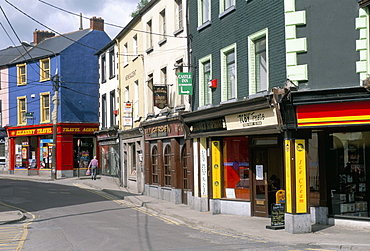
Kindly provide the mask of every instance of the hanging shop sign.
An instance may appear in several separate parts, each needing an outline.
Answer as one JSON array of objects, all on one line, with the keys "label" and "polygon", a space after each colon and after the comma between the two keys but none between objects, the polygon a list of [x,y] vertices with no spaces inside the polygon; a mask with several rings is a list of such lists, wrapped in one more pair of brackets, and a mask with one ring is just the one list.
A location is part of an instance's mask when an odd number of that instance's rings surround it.
[{"label": "hanging shop sign", "polygon": [[153,86],[153,94],[154,106],[159,107],[157,108],[162,109],[168,106],[167,95],[167,86]]},{"label": "hanging shop sign", "polygon": [[144,135],[146,140],[150,140],[151,139],[160,137],[177,136],[183,136],[184,134],[183,127],[181,123],[172,123],[170,124],[161,125],[150,127],[148,127],[144,129]]},{"label": "hanging shop sign", "polygon": [[276,112],[274,108],[270,109],[267,109],[252,111],[236,114],[225,116],[227,130],[244,129],[265,126],[276,125],[278,124],[276,114]]},{"label": "hanging shop sign", "polygon": [[192,73],[179,72],[177,76],[178,76],[178,91],[179,95],[193,95],[192,77]]},{"label": "hanging shop sign", "polygon": [[320,104],[306,105],[298,106],[296,111],[297,119],[297,123],[298,127],[311,127],[332,126],[355,125],[359,125],[370,124],[370,101],[361,101],[357,102],[348,102],[338,103]]}]

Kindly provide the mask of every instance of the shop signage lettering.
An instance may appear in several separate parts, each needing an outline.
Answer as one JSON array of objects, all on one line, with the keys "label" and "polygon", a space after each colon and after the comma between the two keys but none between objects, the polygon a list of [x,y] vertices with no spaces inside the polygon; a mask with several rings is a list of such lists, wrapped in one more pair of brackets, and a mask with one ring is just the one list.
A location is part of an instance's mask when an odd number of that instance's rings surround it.
[{"label": "shop signage lettering", "polygon": [[204,131],[220,130],[225,128],[224,125],[224,120],[223,118],[219,118],[221,119],[210,120],[194,123],[192,126],[192,133]]},{"label": "shop signage lettering", "polygon": [[[30,129],[18,130],[10,131],[10,135],[11,137],[22,136],[43,135],[48,134],[52,134],[53,132],[53,128],[51,127],[48,127],[44,128],[40,128]],[[87,127],[89,128],[62,128],[62,132],[67,133],[75,132],[76,133],[90,133],[94,132],[98,130],[98,128],[93,128]]]},{"label": "shop signage lettering", "polygon": [[284,215],[285,217],[285,211],[284,204],[277,204],[273,203],[271,206],[271,226],[284,226],[285,224]]},{"label": "shop signage lettering", "polygon": [[211,148],[212,154],[212,183],[213,198],[216,199],[222,198],[221,197],[221,150],[220,141],[213,141],[212,144],[212,150]]},{"label": "shop signage lettering", "polygon": [[275,112],[275,109],[262,109],[264,110],[250,111],[243,113],[230,115],[225,117],[227,129],[228,130],[256,127],[260,126],[277,125],[277,120]]},{"label": "shop signage lettering", "polygon": [[128,80],[132,78],[136,75],[136,70],[133,71],[125,76],[125,80]]},{"label": "shop signage lettering", "polygon": [[208,195],[207,189],[208,187],[207,162],[207,158],[206,141],[203,137],[200,142],[200,162],[201,168],[200,172],[201,178],[201,197],[207,197]]},{"label": "shop signage lettering", "polygon": [[173,136],[178,136],[183,135],[183,128],[181,124],[179,123],[173,123],[175,124],[170,124],[152,127],[146,128],[144,130],[145,134],[145,138],[148,139],[160,137]]},{"label": "shop signage lettering", "polygon": [[307,213],[307,200],[306,196],[307,192],[306,185],[306,162],[305,157],[306,153],[305,148],[305,140],[296,140],[295,142],[296,168],[296,180],[295,184],[296,188],[296,213]]}]

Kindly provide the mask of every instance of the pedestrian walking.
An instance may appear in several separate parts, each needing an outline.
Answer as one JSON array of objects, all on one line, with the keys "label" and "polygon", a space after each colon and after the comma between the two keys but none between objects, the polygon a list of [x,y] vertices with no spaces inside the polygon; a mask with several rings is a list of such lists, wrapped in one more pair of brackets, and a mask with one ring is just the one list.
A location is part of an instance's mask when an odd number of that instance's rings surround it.
[{"label": "pedestrian walking", "polygon": [[92,180],[96,180],[97,171],[98,165],[98,161],[96,156],[94,156],[94,157],[90,162],[88,167],[89,171],[91,167],[91,172]]}]

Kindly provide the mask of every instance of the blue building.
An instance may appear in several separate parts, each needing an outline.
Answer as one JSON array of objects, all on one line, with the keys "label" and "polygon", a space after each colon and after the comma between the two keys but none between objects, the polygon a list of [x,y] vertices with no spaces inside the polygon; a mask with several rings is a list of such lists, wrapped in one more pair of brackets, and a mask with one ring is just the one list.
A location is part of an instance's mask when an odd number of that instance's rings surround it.
[{"label": "blue building", "polygon": [[[93,17],[90,21],[90,29],[85,29],[57,36],[54,33],[36,30],[34,34],[34,40],[32,44],[21,43],[27,51],[8,65],[9,79],[8,91],[9,95],[9,123],[7,127],[9,138],[9,149],[10,155],[15,157],[9,159],[10,171],[32,174],[49,175],[51,170],[55,171],[57,177],[70,177],[74,175],[74,169],[78,167],[85,168],[88,162],[96,152],[95,142],[93,132],[98,130],[99,116],[99,86],[98,57],[94,54],[111,40],[104,31],[104,19]],[[56,139],[56,165],[52,168],[53,146],[53,139]]]}]

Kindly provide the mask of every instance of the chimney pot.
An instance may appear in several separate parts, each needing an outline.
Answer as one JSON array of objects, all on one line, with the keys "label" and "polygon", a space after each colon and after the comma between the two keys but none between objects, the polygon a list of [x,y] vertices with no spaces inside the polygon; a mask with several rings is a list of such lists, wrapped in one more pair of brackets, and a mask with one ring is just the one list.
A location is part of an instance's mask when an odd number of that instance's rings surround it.
[{"label": "chimney pot", "polygon": [[104,31],[104,19],[100,18],[100,17],[98,18],[94,16],[95,17],[90,18],[90,29],[94,30],[103,31]]},{"label": "chimney pot", "polygon": [[55,35],[55,33],[46,31],[36,30],[33,32],[34,40],[33,44],[38,44],[43,40],[47,38],[54,37]]}]

